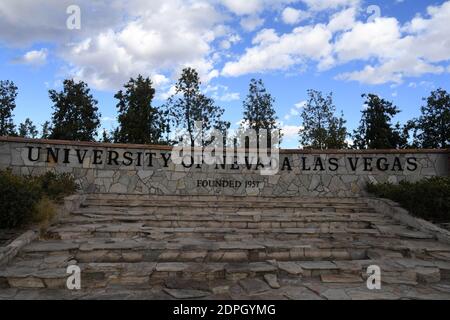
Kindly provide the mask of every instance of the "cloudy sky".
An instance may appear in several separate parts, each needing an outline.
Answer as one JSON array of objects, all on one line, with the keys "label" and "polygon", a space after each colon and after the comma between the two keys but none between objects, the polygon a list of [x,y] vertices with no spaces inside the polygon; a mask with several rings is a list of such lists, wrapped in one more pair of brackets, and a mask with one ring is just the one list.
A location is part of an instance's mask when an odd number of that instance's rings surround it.
[{"label": "cloudy sky", "polygon": [[[376,93],[395,102],[403,112],[397,120],[403,122],[417,115],[423,98],[439,86],[449,91],[450,75],[450,1],[406,0],[162,0],[1,0],[0,5],[0,80],[14,80],[19,89],[15,118],[17,123],[28,117],[40,124],[51,117],[51,106],[47,90],[61,88],[62,79],[71,77],[88,82],[98,100],[103,117],[102,126],[109,129],[115,126],[116,109],[113,95],[129,78],[141,73],[152,78],[157,89],[156,105],[160,105],[172,91],[173,84],[183,67],[192,66],[200,72],[204,90],[226,109],[225,117],[235,125],[242,118],[242,104],[251,78],[262,78],[276,100],[276,110],[285,134],[284,147],[298,147],[297,131],[300,125],[299,113],[306,98],[306,91],[310,88],[334,93],[336,108],[344,112],[350,129],[357,127],[363,103],[361,93]],[[73,5],[79,6],[81,14],[81,29],[68,29],[67,22]]]}]

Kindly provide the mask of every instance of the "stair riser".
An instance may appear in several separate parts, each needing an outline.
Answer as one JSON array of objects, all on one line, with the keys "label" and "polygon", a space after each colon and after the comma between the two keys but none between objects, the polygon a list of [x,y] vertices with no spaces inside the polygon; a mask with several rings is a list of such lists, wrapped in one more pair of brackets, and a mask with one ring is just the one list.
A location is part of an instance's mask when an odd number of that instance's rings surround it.
[{"label": "stair riser", "polygon": [[346,230],[347,228],[362,229],[366,229],[370,227],[370,223],[361,222],[355,225],[353,222],[333,221],[329,222],[299,221],[263,221],[259,222],[237,221],[227,221],[177,220],[147,220],[123,217],[123,218],[106,219],[96,218],[88,218],[84,219],[79,223],[98,223],[98,224],[119,222],[126,223],[142,223],[145,227],[154,228],[223,228],[246,229],[262,229],[267,230],[285,228],[318,228],[326,232],[332,228],[336,230]]},{"label": "stair riser", "polygon": [[[81,273],[81,289],[102,288],[113,285],[129,286],[135,288],[150,288],[156,285],[163,285],[168,278],[180,278],[178,279],[206,282],[218,280],[227,280],[234,283],[247,278],[262,277],[266,274],[276,274],[279,276],[284,276],[289,275],[284,271],[280,270],[276,271],[260,272],[228,272],[224,270],[210,272],[197,272],[183,271],[175,272],[155,271],[150,275],[129,275],[122,275],[118,272],[87,271]],[[40,278],[36,277],[20,278],[11,278],[0,279],[3,284],[2,289],[8,288],[29,289],[43,288],[56,289],[66,289],[67,278]],[[303,275],[298,275],[305,278],[318,277],[327,274],[339,274],[339,270],[327,270],[320,269],[316,270],[309,270]]]},{"label": "stair riser", "polygon": [[133,199],[127,200],[114,198],[104,199],[93,199],[89,198],[84,201],[84,204],[105,205],[134,205],[163,204],[170,202],[179,205],[195,205],[202,204],[225,205],[276,205],[289,205],[294,204],[298,206],[322,206],[326,205],[339,206],[348,206],[367,205],[367,201],[362,200],[334,199],[325,200],[325,199],[312,198],[308,201],[297,198],[261,198],[257,199],[248,197],[242,198],[228,198],[224,199],[216,198],[208,198],[208,197],[200,199],[193,197],[187,197],[179,198],[160,196],[156,198],[140,199]]},{"label": "stair riser", "polygon": [[210,201],[225,202],[247,201],[256,202],[287,202],[310,203],[367,203],[365,199],[358,197],[308,197],[278,196],[274,197],[266,196],[263,197],[259,196],[231,196],[209,195],[192,195],[188,196],[180,195],[152,195],[124,194],[92,194],[90,195],[86,195],[86,201],[127,201],[131,202],[140,201],[164,201],[168,200],[175,201],[201,201],[212,202]]},{"label": "stair riser", "polygon": [[288,202],[305,203],[333,203],[337,204],[342,203],[367,203],[366,199],[358,197],[308,197],[278,196],[271,197],[269,196],[241,196],[199,195],[192,195],[188,196],[178,195],[136,195],[130,194],[126,195],[122,194],[97,194],[93,195],[86,195],[86,201],[112,201],[141,202],[150,201],[155,202],[159,201],[188,202],[194,201],[199,202],[248,202],[271,203],[275,202],[280,203]]},{"label": "stair riser", "polygon": [[[304,270],[302,275],[292,275],[281,269],[261,271],[243,271],[232,272],[225,269],[219,269],[212,271],[159,271],[155,270],[147,274],[143,273],[135,274],[125,274],[119,270],[110,270],[106,271],[98,270],[82,270],[81,275],[81,289],[102,288],[113,285],[119,285],[124,287],[141,288],[150,288],[156,285],[162,285],[170,278],[175,278],[202,282],[206,287],[211,281],[222,280],[227,280],[234,283],[247,278],[253,278],[257,277],[261,278],[266,274],[275,274],[279,277],[284,277],[288,276],[294,278],[301,277],[306,279],[320,277],[324,275],[340,275],[344,277],[349,275],[359,277],[361,285],[367,279],[367,275],[364,270],[319,269],[314,269]],[[27,289],[45,288],[54,289],[66,289],[67,278],[64,274],[56,278],[42,278],[34,276],[26,277],[0,277],[0,289],[10,288]],[[418,277],[415,271],[407,271],[401,274],[386,272],[384,274],[387,283],[391,283],[391,281],[401,277],[400,283],[408,282],[412,285],[417,284]]]},{"label": "stair riser", "polygon": [[317,219],[343,219],[351,220],[357,218],[379,220],[385,218],[378,213],[364,211],[359,213],[347,212],[320,212],[302,211],[297,209],[287,210],[247,210],[219,210],[211,209],[205,210],[201,209],[197,210],[177,210],[176,208],[168,209],[161,210],[134,210],[130,209],[118,210],[108,210],[100,209],[96,210],[88,209],[83,209],[73,212],[70,216],[96,216],[103,217],[123,216],[136,217],[159,218],[189,218],[194,217],[212,219],[226,218],[233,219],[252,219],[259,218],[267,220],[277,218]]},{"label": "stair riser", "polygon": [[[277,250],[216,250],[212,251],[202,250],[185,250],[181,251],[177,250],[147,250],[99,250],[70,252],[66,251],[59,251],[50,253],[53,255],[70,255],[77,261],[83,263],[101,263],[138,262],[199,262],[203,263],[214,262],[232,263],[251,262],[261,262],[269,260],[285,261],[298,260],[296,261],[321,260],[352,260],[357,259],[359,260],[367,258],[365,249],[354,249],[350,250],[342,249],[311,249]],[[49,255],[45,253],[25,253],[20,254],[23,259],[43,258]]]},{"label": "stair riser", "polygon": [[[359,268],[314,268],[303,269],[301,274],[293,274],[272,265],[255,266],[248,265],[243,268],[234,269],[233,264],[216,264],[207,270],[201,270],[201,267],[166,264],[162,263],[154,266],[146,271],[146,267],[136,272],[123,269],[120,264],[101,267],[92,265],[80,264],[81,272],[81,283],[82,289],[101,288],[112,285],[119,285],[124,287],[143,288],[150,288],[155,285],[163,285],[170,278],[177,278],[183,280],[193,280],[201,282],[207,287],[211,281],[220,280],[227,280],[233,282],[248,278],[262,277],[266,274],[275,274],[279,277],[304,278],[320,277],[326,275],[337,275],[336,280],[340,276],[344,279],[349,276],[359,283],[363,283],[368,277],[364,264]],[[64,268],[58,268],[58,272],[53,276],[40,277],[32,274],[24,276],[0,276],[0,289],[14,288],[27,289],[45,288],[54,289],[66,289],[67,276]],[[424,279],[415,268],[401,271],[389,270],[383,271],[382,282],[386,284],[394,284],[392,283],[415,285],[419,283],[430,284],[439,282],[441,279],[445,281],[450,280],[450,274],[447,269],[440,269],[435,277]]]},{"label": "stair riser", "polygon": [[220,213],[225,212],[252,212],[266,214],[275,213],[273,214],[294,213],[376,213],[372,208],[356,206],[354,207],[307,207],[285,206],[281,207],[271,206],[251,206],[246,207],[242,206],[228,207],[216,206],[179,206],[175,205],[157,206],[153,205],[145,206],[84,206],[80,208],[85,211],[96,212],[114,212],[139,211],[147,213],[152,213],[156,212],[161,213],[184,213],[188,214],[202,212],[206,214],[216,212]]},{"label": "stair riser", "polygon": [[[362,235],[359,233],[350,234],[347,232],[332,232],[334,233],[325,232],[297,234],[281,233],[276,233],[252,232],[248,234],[242,233],[211,233],[197,232],[193,233],[179,232],[169,232],[161,234],[152,234],[148,232],[65,232],[61,233],[57,232],[51,232],[47,234],[47,238],[52,239],[70,240],[102,238],[130,238],[137,237],[145,239],[161,239],[162,241],[167,240],[181,238],[200,238],[215,241],[226,241],[229,236],[233,236],[233,240],[240,238],[244,241],[248,239],[257,239],[263,237],[267,239],[275,239],[281,241],[303,240],[310,239],[329,239],[332,237],[343,235],[348,240],[356,240]],[[252,229],[246,229],[249,231],[255,231]]]}]

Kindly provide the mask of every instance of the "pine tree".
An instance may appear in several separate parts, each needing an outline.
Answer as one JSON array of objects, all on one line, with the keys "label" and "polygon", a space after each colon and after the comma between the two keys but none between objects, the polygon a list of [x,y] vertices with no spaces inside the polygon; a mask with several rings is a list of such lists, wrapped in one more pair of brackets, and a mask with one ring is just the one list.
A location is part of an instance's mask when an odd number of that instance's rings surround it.
[{"label": "pine tree", "polygon": [[301,114],[302,122],[302,128],[299,133],[300,135],[300,142],[304,148],[321,149],[319,150],[330,149],[342,149],[347,147],[346,139],[348,135],[345,125],[346,122],[341,112],[341,117],[335,117],[336,108],[333,103],[332,93],[324,97],[321,91],[308,90],[308,94],[309,98]]},{"label": "pine tree", "polygon": [[[262,80],[251,79],[249,86],[249,91],[245,101],[243,103],[244,111],[244,115],[243,119],[245,124],[251,129],[255,130],[258,140],[257,145],[259,149],[259,139],[261,130],[267,130],[268,147],[272,146],[271,136],[271,132],[279,129],[277,123],[278,118],[276,116],[276,112],[274,108],[275,99],[272,96],[266,89]],[[280,135],[280,141],[281,139],[281,133]]]},{"label": "pine tree", "polygon": [[17,91],[18,89],[12,81],[7,80],[5,81],[0,81],[0,136],[4,136],[15,135],[15,126],[12,119],[14,110],[16,106],[15,100],[17,96]]},{"label": "pine tree", "polygon": [[422,99],[428,103],[420,109],[422,114],[419,119],[413,120],[413,124],[415,140],[415,145],[425,148],[446,148],[450,147],[450,94],[441,88],[431,92],[430,97]]},{"label": "pine tree", "polygon": [[210,130],[215,129],[225,132],[230,127],[230,123],[222,120],[221,118],[225,110],[216,105],[213,99],[208,97],[200,91],[201,84],[197,70],[190,68],[185,68],[182,73],[175,87],[175,94],[168,99],[166,105],[171,121],[171,126],[180,131],[189,135],[189,142],[191,146],[195,146],[195,122],[201,122],[202,126],[201,131],[201,142],[203,146],[208,145],[211,141],[209,135]]},{"label": "pine tree", "polygon": [[19,125],[19,130],[18,132],[20,137],[29,138],[36,138],[38,135],[38,131],[36,127],[33,123],[28,117],[24,122]]},{"label": "pine tree", "polygon": [[100,125],[100,119],[101,115],[98,111],[97,102],[90,93],[90,89],[86,83],[81,81],[77,83],[73,80],[65,80],[63,84],[65,88],[60,92],[50,89],[49,95],[54,104],[53,108],[54,110],[52,117],[52,131],[50,135],[51,139],[69,140],[78,141],[94,141],[97,135],[97,131]]},{"label": "pine tree", "polygon": [[394,149],[402,147],[405,143],[401,130],[400,125],[393,126],[391,123],[393,117],[399,113],[400,111],[393,103],[385,100],[374,94],[365,94],[361,96],[366,99],[365,103],[366,109],[362,111],[362,118],[360,122],[360,125],[354,133],[354,147],[360,149]]},{"label": "pine tree", "polygon": [[149,78],[144,78],[140,75],[135,79],[131,78],[124,86],[125,91],[121,90],[114,97],[119,100],[117,106],[119,115],[118,117],[119,127],[114,134],[114,141],[120,143],[145,144],[156,144],[160,143],[164,130],[164,114],[156,108],[152,106],[152,101],[155,95],[155,91],[152,82]]}]

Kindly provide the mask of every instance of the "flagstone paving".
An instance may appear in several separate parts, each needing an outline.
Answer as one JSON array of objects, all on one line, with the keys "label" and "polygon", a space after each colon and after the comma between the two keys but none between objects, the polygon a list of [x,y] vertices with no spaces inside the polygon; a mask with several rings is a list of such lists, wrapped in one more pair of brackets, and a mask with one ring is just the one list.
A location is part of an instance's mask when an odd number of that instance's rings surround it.
[{"label": "flagstone paving", "polygon": [[[394,220],[387,214],[376,212],[364,198],[259,198],[155,196],[90,195],[79,209],[62,219],[38,240],[24,247],[12,262],[0,268],[0,299],[262,299],[450,299],[450,244],[437,241],[432,234],[413,229]],[[66,288],[68,265],[78,265],[81,270],[81,291],[71,291]],[[369,290],[366,284],[368,266],[380,266],[382,285],[381,290]]]}]

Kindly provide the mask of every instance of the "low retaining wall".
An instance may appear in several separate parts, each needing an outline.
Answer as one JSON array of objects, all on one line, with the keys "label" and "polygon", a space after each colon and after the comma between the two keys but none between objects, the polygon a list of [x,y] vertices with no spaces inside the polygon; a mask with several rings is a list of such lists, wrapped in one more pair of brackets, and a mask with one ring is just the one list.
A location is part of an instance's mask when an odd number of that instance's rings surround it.
[{"label": "low retaining wall", "polygon": [[336,151],[280,150],[280,171],[274,176],[263,176],[259,173],[262,166],[230,163],[225,166],[198,165],[187,163],[176,165],[171,161],[171,148],[160,146],[128,145],[26,139],[0,137],[0,169],[10,168],[16,173],[26,175],[30,174],[35,175],[50,171],[73,174],[85,193],[154,194],[177,195],[292,196],[312,196],[347,197],[363,195],[367,182],[384,182],[415,181],[434,176],[449,176],[449,150],[414,150]]}]

